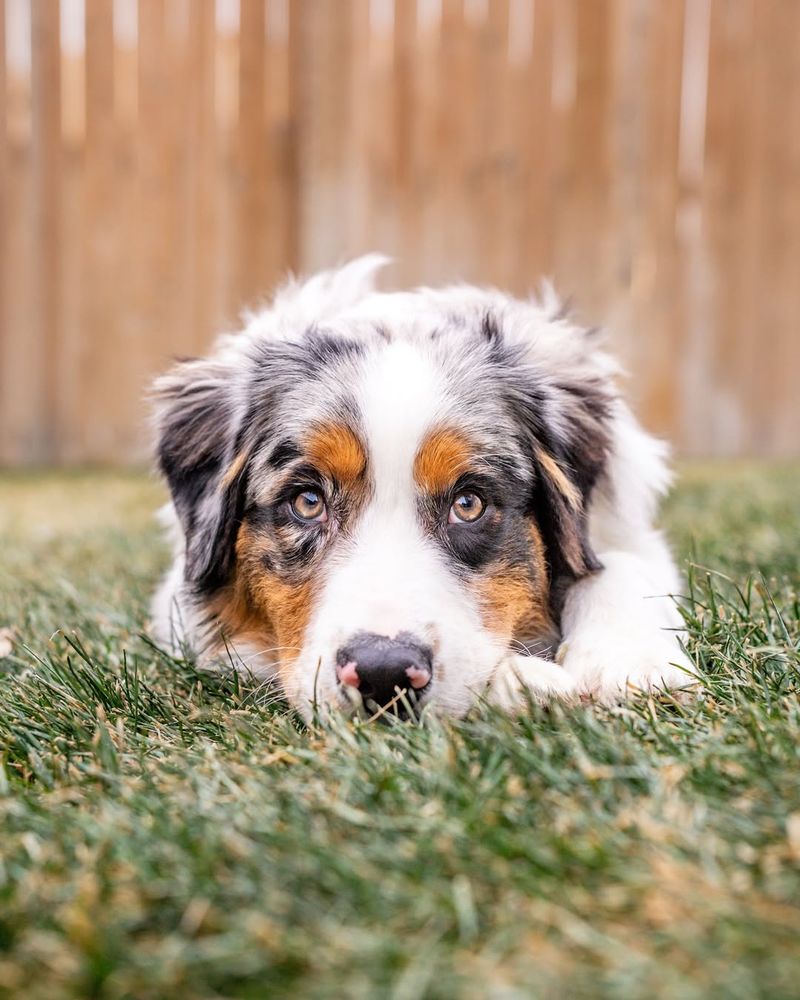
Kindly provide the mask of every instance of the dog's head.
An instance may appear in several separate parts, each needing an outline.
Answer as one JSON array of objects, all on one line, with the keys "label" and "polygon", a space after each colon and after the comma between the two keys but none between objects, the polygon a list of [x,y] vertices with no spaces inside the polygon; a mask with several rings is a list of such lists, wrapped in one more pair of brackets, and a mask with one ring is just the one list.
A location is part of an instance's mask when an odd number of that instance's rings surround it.
[{"label": "dog's head", "polygon": [[[185,361],[158,382],[159,458],[185,536],[185,578],[195,600],[230,648],[241,642],[275,664],[286,695],[306,715],[314,705],[348,704],[357,691],[365,701],[384,705],[405,689],[413,700],[459,714],[467,709],[510,648],[548,655],[557,640],[560,597],[566,585],[599,568],[587,537],[587,501],[608,454],[609,375],[579,332],[542,307],[471,289],[372,295],[354,291],[351,268],[296,288],[250,322],[244,333],[223,339],[211,359]],[[349,277],[349,302],[340,302]]]}]

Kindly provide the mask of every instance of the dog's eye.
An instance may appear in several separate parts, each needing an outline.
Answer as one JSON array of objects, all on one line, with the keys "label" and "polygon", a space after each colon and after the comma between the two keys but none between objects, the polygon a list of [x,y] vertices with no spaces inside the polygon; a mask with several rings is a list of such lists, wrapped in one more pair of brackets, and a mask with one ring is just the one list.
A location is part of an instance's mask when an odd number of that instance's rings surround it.
[{"label": "dog's eye", "polygon": [[297,519],[306,522],[323,522],[327,520],[327,510],[323,494],[314,489],[307,489],[298,493],[291,502],[291,509]]},{"label": "dog's eye", "polygon": [[477,521],[482,515],[485,509],[485,505],[482,499],[476,493],[464,493],[457,496],[450,509],[448,518],[448,522],[452,524],[462,522],[471,523]]}]

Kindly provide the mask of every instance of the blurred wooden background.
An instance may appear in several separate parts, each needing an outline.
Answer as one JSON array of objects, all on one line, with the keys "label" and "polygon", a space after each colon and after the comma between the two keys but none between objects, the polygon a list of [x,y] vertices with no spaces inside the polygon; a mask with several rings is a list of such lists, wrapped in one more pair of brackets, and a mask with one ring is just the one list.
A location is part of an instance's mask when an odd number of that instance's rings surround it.
[{"label": "blurred wooden background", "polygon": [[586,321],[607,323],[631,371],[630,389],[650,427],[671,437],[684,453],[798,455],[800,445],[800,1],[787,0],[60,0],[0,0],[0,379],[0,462],[139,460],[148,437],[142,395],[148,377],[175,356],[200,352],[288,270],[311,271],[371,248],[397,255],[385,285],[465,278],[525,292],[549,273]]}]

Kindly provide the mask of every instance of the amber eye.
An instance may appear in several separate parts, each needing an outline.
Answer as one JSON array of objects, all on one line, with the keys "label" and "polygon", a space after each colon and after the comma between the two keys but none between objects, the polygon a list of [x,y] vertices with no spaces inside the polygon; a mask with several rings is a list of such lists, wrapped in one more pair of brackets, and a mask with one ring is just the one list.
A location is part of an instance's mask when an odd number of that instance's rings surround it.
[{"label": "amber eye", "polygon": [[457,496],[450,509],[448,518],[448,522],[452,524],[462,522],[471,523],[476,521],[483,515],[485,508],[484,502],[476,493],[464,493]]},{"label": "amber eye", "polygon": [[327,520],[327,510],[324,498],[321,492],[313,489],[306,489],[296,495],[291,503],[292,512],[298,520],[309,522],[323,522]]}]

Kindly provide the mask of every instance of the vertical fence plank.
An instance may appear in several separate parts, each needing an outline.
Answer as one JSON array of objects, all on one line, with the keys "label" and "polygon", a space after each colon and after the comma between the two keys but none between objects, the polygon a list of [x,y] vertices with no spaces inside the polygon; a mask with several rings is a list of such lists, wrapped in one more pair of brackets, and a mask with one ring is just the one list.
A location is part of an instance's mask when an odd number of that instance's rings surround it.
[{"label": "vertical fence plank", "polygon": [[461,151],[464,143],[466,102],[457,98],[460,84],[466,77],[466,35],[463,29],[463,0],[443,0],[441,12],[439,60],[436,87],[439,99],[437,117],[437,137],[434,153],[437,160],[441,195],[439,201],[439,220],[437,224],[435,248],[439,261],[439,278],[452,281],[464,275],[463,262],[465,251],[466,214],[459,195],[462,175]]},{"label": "vertical fence plank", "polygon": [[451,94],[451,101],[463,101],[464,105],[459,159],[460,173],[458,188],[460,205],[459,210],[463,216],[461,231],[463,242],[459,264],[462,269],[462,277],[469,281],[481,280],[476,264],[480,242],[480,233],[477,209],[481,182],[481,167],[483,160],[483,138],[481,134],[481,95],[483,91],[483,84],[476,70],[481,53],[480,34],[481,17],[486,13],[486,7],[471,0],[463,0],[461,19],[457,29],[463,36],[461,41],[464,51],[464,61],[461,67],[463,72]]},{"label": "vertical fence plank", "polygon": [[478,267],[482,280],[497,285],[507,284],[513,256],[511,237],[513,178],[514,161],[510,141],[512,79],[509,63],[509,0],[496,0],[490,4],[480,33],[481,121],[480,131],[483,137],[484,157],[480,172]]},{"label": "vertical fence plank", "polygon": [[[79,415],[77,421],[81,454],[96,459],[113,459],[119,431],[116,395],[126,376],[124,352],[119,344],[117,319],[119,303],[116,281],[119,270],[117,251],[118,226],[112,224],[117,206],[115,186],[114,62],[113,9],[107,0],[85,0],[85,151],[83,161],[82,224],[82,275],[81,348],[73,376],[73,406]],[[92,331],[103,331],[102,338]]]},{"label": "vertical fence plank", "polygon": [[0,0],[0,219],[5,220],[5,224],[0,226],[0,464],[10,461],[11,449],[9,438],[10,415],[8,409],[10,371],[13,363],[13,341],[10,334],[7,285],[8,281],[8,243],[7,234],[9,177],[8,172],[8,140],[5,19],[5,0]]},{"label": "vertical fence plank", "polygon": [[551,217],[551,253],[549,273],[555,280],[561,292],[571,296],[577,292],[570,277],[569,259],[565,262],[565,244],[568,238],[574,195],[574,180],[572,168],[571,123],[573,118],[576,98],[577,53],[575,0],[557,0],[553,7],[551,109],[549,128],[549,154],[551,177],[550,192],[552,200]]},{"label": "vertical fence plank", "polygon": [[302,5],[303,39],[300,64],[294,68],[303,88],[300,163],[300,173],[303,190],[301,221],[301,240],[303,247],[303,268],[311,270],[330,266],[340,260],[342,246],[347,244],[348,221],[346,189],[342,183],[342,172],[347,162],[351,103],[349,86],[351,62],[350,44],[352,40],[350,5],[342,5],[336,0],[317,0]]},{"label": "vertical fence plank", "polygon": [[267,13],[267,48],[266,101],[267,152],[266,175],[263,180],[268,216],[269,235],[262,292],[271,290],[276,282],[284,280],[286,271],[294,268],[297,264],[293,232],[297,225],[296,206],[296,184],[295,131],[290,80],[291,6],[288,0],[268,0]]},{"label": "vertical fence plank", "polygon": [[[412,0],[401,0],[395,6],[392,55],[393,71],[389,130],[391,146],[387,183],[396,214],[396,243],[392,250],[398,257],[396,273],[399,282],[409,279],[416,254],[420,252],[421,228],[421,201],[428,193],[423,189],[427,179],[419,175],[425,170],[421,155],[421,117],[422,105],[417,102],[423,60],[417,58],[421,44],[417,34],[417,4]],[[435,95],[429,91],[424,97],[428,105],[435,103]]]},{"label": "vertical fence plank", "polygon": [[[798,374],[800,368],[800,282],[796,279],[800,268],[800,129],[791,127],[775,136],[775,141],[782,149],[783,214],[786,238],[781,265],[781,274],[786,296],[783,311],[778,352],[775,356],[776,381],[780,402],[775,414],[769,419],[774,430],[768,442],[768,453],[783,455],[796,453],[798,446]],[[788,10],[789,25],[780,24],[783,62],[781,89],[785,94],[789,121],[800,122],[800,7],[793,3]],[[763,401],[762,412],[768,410],[768,398]]]},{"label": "vertical fence plank", "polygon": [[637,238],[634,247],[630,294],[633,310],[633,343],[629,361],[640,374],[634,389],[638,404],[646,408],[645,417],[654,430],[668,436],[674,433],[679,423],[675,357],[676,346],[671,340],[672,335],[682,336],[684,317],[684,277],[677,233],[680,191],[678,170],[683,72],[684,25],[682,4],[656,5],[649,13],[642,39],[645,49],[643,72],[644,125],[642,135],[641,159],[635,167],[640,173],[635,205]]},{"label": "vertical fence plank", "polygon": [[236,156],[237,182],[237,199],[238,297],[242,305],[249,304],[266,292],[268,242],[272,237],[266,200],[267,152],[267,132],[265,98],[265,71],[266,41],[264,0],[240,0],[239,93]]},{"label": "vertical fence plank", "polygon": [[223,320],[215,282],[215,254],[217,239],[217,194],[218,174],[215,109],[214,47],[215,35],[215,0],[195,0],[190,21],[189,54],[189,72],[191,83],[189,94],[189,137],[192,153],[189,159],[187,185],[190,210],[188,242],[189,294],[190,310],[188,321],[192,340],[191,353],[199,353],[207,349],[213,334]]},{"label": "vertical fence plank", "polygon": [[286,153],[282,165],[284,173],[281,194],[285,206],[287,222],[287,238],[285,266],[293,272],[298,272],[302,265],[303,235],[304,231],[301,200],[303,187],[302,172],[304,141],[304,106],[305,92],[302,80],[303,57],[305,37],[304,0],[296,0],[292,3],[287,0],[288,25],[286,63],[286,94],[287,138]]},{"label": "vertical fence plank", "polygon": [[747,431],[749,401],[739,391],[736,374],[741,350],[747,353],[754,319],[747,299],[748,242],[754,239],[756,185],[751,184],[756,152],[755,135],[753,18],[756,14],[753,0],[712,1],[711,10],[704,165],[702,189],[704,226],[713,275],[730,277],[723,285],[716,279],[711,290],[712,327],[703,367],[711,363],[711,372],[697,371],[692,376],[697,382],[714,383],[705,387],[703,421],[710,439],[704,445],[729,454]]},{"label": "vertical fence plank", "polygon": [[519,247],[517,267],[515,271],[515,287],[520,291],[530,289],[544,276],[551,273],[553,263],[554,179],[553,117],[552,90],[553,85],[554,5],[558,0],[535,0],[529,58],[520,77],[520,88],[514,116],[514,127],[518,140],[518,156],[520,160],[520,205],[516,243]]},{"label": "vertical fence plank", "polygon": [[[59,301],[60,323],[59,381],[61,394],[59,425],[58,460],[67,463],[86,455],[87,405],[101,386],[85,378],[85,355],[93,356],[98,345],[93,342],[88,332],[99,328],[96,324],[86,322],[83,307],[88,297],[84,290],[91,287],[95,275],[85,273],[83,220],[86,198],[84,187],[86,143],[86,73],[85,46],[81,46],[71,28],[72,44],[62,52],[61,76],[62,80],[61,169],[59,222],[63,236],[59,256]],[[102,414],[104,427],[116,418],[114,406]],[[62,14],[69,16],[70,8],[66,7]]]},{"label": "vertical fence plank", "polygon": [[39,404],[34,425],[31,454],[36,460],[53,460],[58,454],[59,423],[61,394],[59,379],[60,350],[59,263],[61,233],[59,224],[61,147],[59,5],[58,0],[32,0],[31,14],[32,42],[32,159],[34,266],[36,289],[31,320],[30,336],[36,339],[35,353],[41,380],[34,391]]},{"label": "vertical fence plank", "polygon": [[800,213],[798,185],[800,158],[796,124],[800,118],[800,7],[778,0],[764,0],[758,5],[755,35],[759,102],[757,179],[759,222],[755,266],[751,277],[759,311],[759,328],[753,331],[753,366],[750,372],[752,444],[757,453],[777,453],[789,448],[797,439],[797,376],[799,366],[798,329],[800,254]]},{"label": "vertical fence plank", "polygon": [[235,322],[241,306],[237,276],[238,259],[237,236],[237,168],[236,164],[237,142],[239,66],[240,42],[238,25],[223,25],[219,19],[222,8],[217,4],[215,55],[215,107],[218,172],[219,181],[216,196],[217,230],[216,262],[217,272],[216,281],[220,313],[224,328],[230,328]]},{"label": "vertical fence plank", "polygon": [[[153,373],[170,363],[173,357],[191,354],[196,344],[187,297],[191,284],[189,255],[187,251],[189,198],[187,137],[191,126],[186,112],[188,96],[189,19],[195,8],[183,0],[149,0],[138,4],[138,41],[137,204],[137,283],[136,304],[138,333],[134,339],[136,384],[127,401],[131,426],[145,428],[144,390]],[[139,455],[146,434],[138,434]]]},{"label": "vertical fence plank", "polygon": [[559,192],[565,202],[559,225],[557,245],[557,273],[569,293],[577,293],[582,305],[596,316],[600,315],[605,293],[609,286],[612,257],[608,228],[611,184],[610,155],[612,84],[613,0],[598,0],[588,3],[570,1],[567,5],[574,36],[574,98],[566,109],[567,114],[565,187]]},{"label": "vertical fence plank", "polygon": [[[350,110],[348,119],[349,135],[345,138],[346,150],[343,169],[346,176],[346,187],[341,193],[346,202],[348,225],[343,235],[340,251],[342,258],[351,258],[366,249],[380,248],[372,237],[375,214],[375,178],[372,171],[370,133],[373,128],[374,96],[372,90],[372,61],[370,13],[372,0],[352,0],[349,11],[351,39],[349,49],[350,58],[348,87],[346,99]],[[300,204],[305,204],[305,187],[301,184],[296,191]]]},{"label": "vertical fence plank", "polygon": [[[136,142],[137,184],[135,195],[137,204],[135,268],[135,300],[137,324],[131,342],[130,364],[140,393],[152,368],[166,363],[170,352],[179,353],[180,334],[169,327],[169,296],[175,292],[168,284],[170,264],[167,258],[174,233],[169,232],[168,186],[170,145],[165,95],[169,90],[168,58],[164,0],[150,0],[137,4],[138,18],[137,61],[138,67],[138,112]],[[134,421],[138,409],[135,394],[125,399],[129,420]]]},{"label": "vertical fence plank", "polygon": [[[384,17],[389,6],[369,3],[369,30],[364,39],[367,59],[358,61],[362,76],[362,86],[366,87],[367,129],[362,135],[360,144],[367,161],[369,199],[362,248],[377,248],[402,259],[403,253],[399,240],[398,221],[398,206],[393,185],[394,170],[393,163],[395,146],[392,124],[394,78],[393,69],[393,22]],[[352,65],[352,48],[348,47],[346,54],[348,65]],[[416,0],[403,0],[406,4],[413,5]],[[352,42],[358,36],[350,34]]]},{"label": "vertical fence plank", "polygon": [[[15,72],[9,61],[6,70],[5,111],[6,115],[6,195],[2,229],[6,243],[4,321],[6,329],[0,341],[7,350],[0,373],[0,387],[3,399],[0,408],[4,420],[3,455],[8,462],[21,463],[33,461],[40,452],[36,447],[36,424],[39,419],[42,403],[40,389],[41,378],[38,333],[32,324],[35,266],[32,177],[32,148],[30,110],[30,76]],[[32,42],[30,29],[28,43]]]},{"label": "vertical fence plank", "polygon": [[163,152],[163,195],[161,223],[164,228],[161,238],[165,249],[162,278],[166,292],[163,304],[165,310],[170,343],[166,351],[162,334],[157,335],[156,350],[151,356],[151,371],[161,367],[174,355],[191,355],[196,343],[195,333],[190,325],[191,309],[189,301],[191,278],[189,247],[190,179],[190,163],[195,151],[190,147],[191,121],[187,111],[193,86],[189,77],[190,41],[190,21],[198,15],[195,0],[169,0],[165,7],[165,31],[163,36],[165,75],[171,100],[163,102],[161,144]]},{"label": "vertical fence plank", "polygon": [[417,46],[417,13],[415,0],[401,0],[396,4],[393,31],[393,97],[391,123],[393,146],[393,179],[396,190],[400,190],[412,181],[414,113],[417,109],[414,102],[414,79],[417,68],[414,57]]},{"label": "vertical fence plank", "polygon": [[[141,92],[139,76],[140,53],[138,31],[138,4],[136,0],[127,10],[132,23],[123,34],[121,25],[115,18],[114,63],[114,105],[115,167],[113,183],[114,212],[118,271],[115,277],[115,324],[118,338],[119,364],[124,371],[115,387],[115,452],[138,461],[144,454],[143,443],[148,437],[141,399],[144,390],[146,341],[151,335],[151,318],[142,267],[145,252],[143,232],[149,221],[141,181]],[[137,34],[131,38],[135,27]]]},{"label": "vertical fence plank", "polygon": [[447,278],[446,262],[441,259],[436,232],[437,227],[449,225],[439,208],[443,194],[443,185],[437,149],[443,96],[439,90],[437,64],[443,44],[441,15],[437,18],[423,3],[417,2],[416,34],[413,42],[412,77],[413,111],[411,125],[412,168],[406,206],[399,206],[403,214],[415,219],[415,228],[403,250],[404,259],[407,263],[407,279],[410,284],[439,282]]}]

